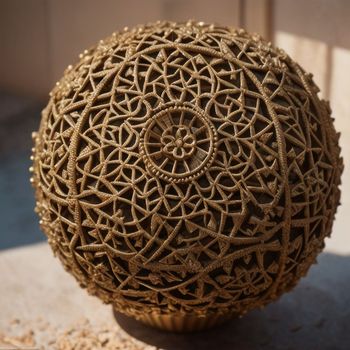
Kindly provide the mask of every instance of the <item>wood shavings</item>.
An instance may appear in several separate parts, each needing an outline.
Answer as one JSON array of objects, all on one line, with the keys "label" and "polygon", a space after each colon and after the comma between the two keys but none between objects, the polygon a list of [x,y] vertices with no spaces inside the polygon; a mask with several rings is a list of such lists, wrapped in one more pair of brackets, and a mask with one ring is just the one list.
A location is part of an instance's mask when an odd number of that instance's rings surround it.
[{"label": "wood shavings", "polygon": [[41,318],[23,321],[18,319],[11,320],[6,329],[0,331],[0,347],[13,350],[42,350],[46,349],[55,350],[150,350],[155,350],[158,348],[146,344],[133,338],[122,330],[116,325],[94,325],[84,318],[68,326],[60,327],[51,324]]}]

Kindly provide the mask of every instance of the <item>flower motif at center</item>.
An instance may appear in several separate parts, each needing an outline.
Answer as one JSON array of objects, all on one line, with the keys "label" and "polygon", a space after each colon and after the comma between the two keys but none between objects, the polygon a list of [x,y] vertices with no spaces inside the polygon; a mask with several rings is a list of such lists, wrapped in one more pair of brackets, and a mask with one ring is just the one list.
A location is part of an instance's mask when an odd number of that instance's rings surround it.
[{"label": "flower motif at center", "polygon": [[189,157],[194,153],[196,146],[196,139],[195,135],[191,133],[191,131],[188,126],[182,125],[178,126],[174,125],[166,129],[162,134],[161,138],[161,142],[163,146],[162,150],[167,156],[171,157],[176,160],[181,160],[185,159]]},{"label": "flower motif at center", "polygon": [[215,157],[217,136],[216,129],[204,112],[190,104],[184,105],[175,104],[161,108],[150,118],[141,132],[139,148],[147,169],[154,175],[170,182],[186,182],[198,177],[209,167]]}]

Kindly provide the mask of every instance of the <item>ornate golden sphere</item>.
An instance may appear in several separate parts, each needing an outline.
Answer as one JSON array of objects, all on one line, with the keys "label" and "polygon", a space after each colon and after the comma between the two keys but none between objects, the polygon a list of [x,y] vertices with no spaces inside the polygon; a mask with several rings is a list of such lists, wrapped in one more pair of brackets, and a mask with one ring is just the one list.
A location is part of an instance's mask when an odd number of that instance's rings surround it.
[{"label": "ornate golden sphere", "polygon": [[193,22],[182,24],[161,22],[116,33],[81,55],[78,64],[66,70],[64,76],[53,90],[49,104],[43,112],[39,132],[34,134],[35,143],[33,183],[36,189],[37,207],[43,229],[52,248],[64,265],[89,292],[112,304],[115,309],[159,327],[182,330],[207,327],[234,315],[241,315],[253,308],[262,307],[293,287],[307,271],[324,245],[324,238],[330,234],[340,195],[338,188],[343,165],[329,105],[317,97],[318,89],[309,74],[283,52],[261,38],[236,29]]}]

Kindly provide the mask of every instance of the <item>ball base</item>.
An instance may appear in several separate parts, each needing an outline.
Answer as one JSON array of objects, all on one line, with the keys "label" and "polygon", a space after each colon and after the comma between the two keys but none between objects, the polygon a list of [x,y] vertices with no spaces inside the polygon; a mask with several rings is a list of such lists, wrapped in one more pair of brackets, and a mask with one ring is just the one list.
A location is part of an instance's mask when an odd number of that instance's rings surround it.
[{"label": "ball base", "polygon": [[[138,321],[148,326],[162,330],[173,332],[182,333],[186,333],[198,331],[208,329],[219,325],[232,319],[236,315],[232,314],[213,314],[209,316],[200,317],[193,315],[188,314],[180,315],[161,315],[154,313],[150,313],[137,318],[137,322]],[[114,309],[114,313],[115,315],[119,313],[118,311]]]},{"label": "ball base", "polygon": [[180,315],[178,316],[170,315],[147,314],[138,320],[147,325],[160,329],[173,332],[191,332],[198,331],[210,328],[216,326],[225,322],[231,319],[234,315],[212,315],[205,317],[200,317],[192,315]]}]

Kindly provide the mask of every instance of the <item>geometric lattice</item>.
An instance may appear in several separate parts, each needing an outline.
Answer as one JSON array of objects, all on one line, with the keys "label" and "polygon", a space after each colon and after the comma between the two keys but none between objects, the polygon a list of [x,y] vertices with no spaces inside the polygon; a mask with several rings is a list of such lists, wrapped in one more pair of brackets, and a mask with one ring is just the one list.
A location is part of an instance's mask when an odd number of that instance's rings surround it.
[{"label": "geometric lattice", "polygon": [[243,313],[252,308],[264,305],[292,287],[307,271],[330,233],[340,194],[339,189],[342,159],[328,104],[317,97],[318,90],[311,77],[283,52],[256,36],[230,28],[191,22],[184,24],[164,22],[114,34],[83,54],[78,64],[67,69],[64,76],[52,92],[50,101],[43,113],[39,132],[35,134],[34,171],[33,177],[42,229],[47,235],[53,250],[82,286],[123,312],[138,317],[146,312],[165,314],[189,313],[196,315]]}]

